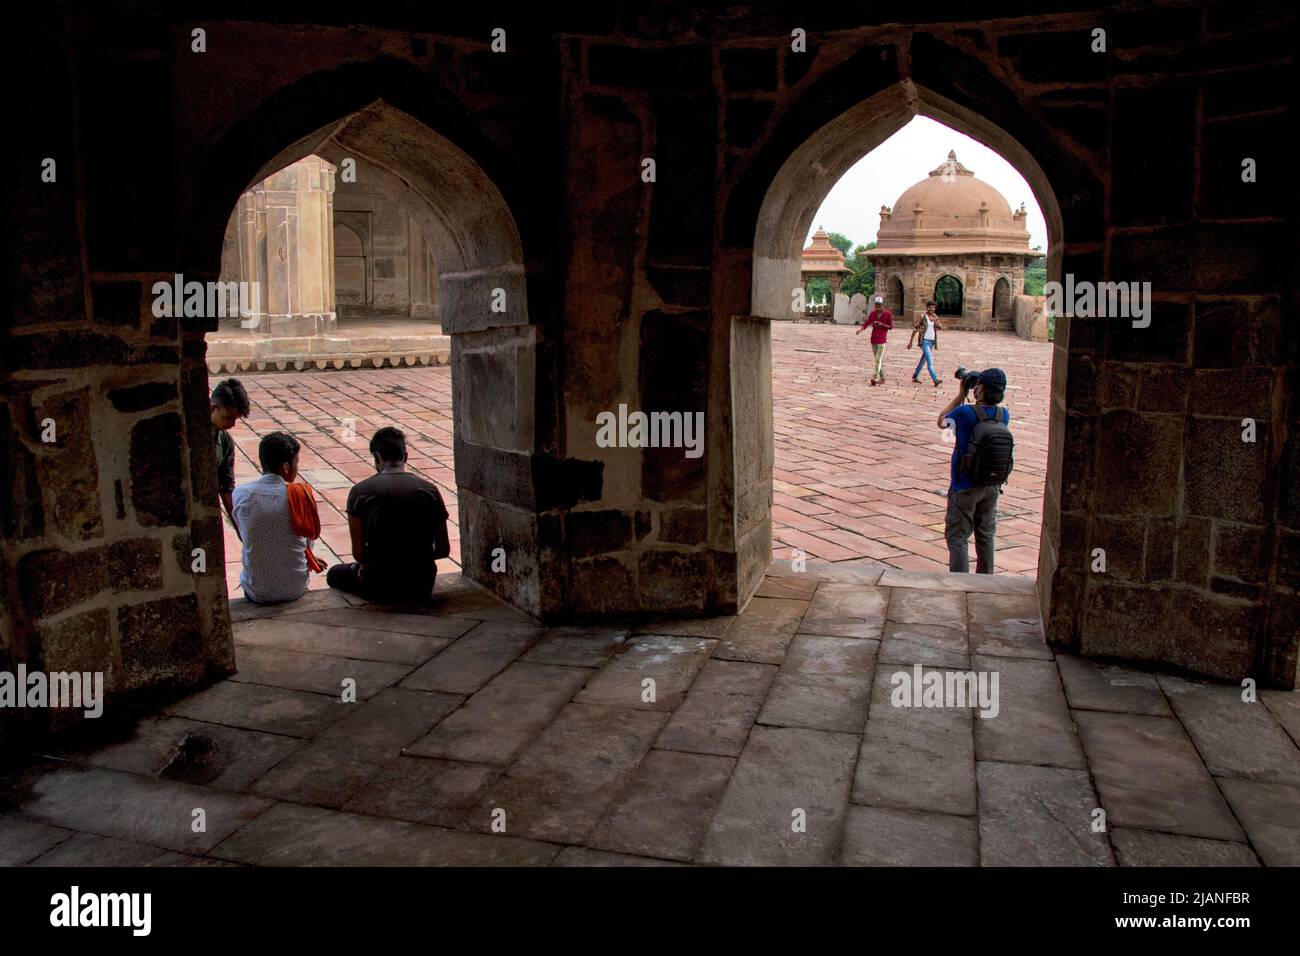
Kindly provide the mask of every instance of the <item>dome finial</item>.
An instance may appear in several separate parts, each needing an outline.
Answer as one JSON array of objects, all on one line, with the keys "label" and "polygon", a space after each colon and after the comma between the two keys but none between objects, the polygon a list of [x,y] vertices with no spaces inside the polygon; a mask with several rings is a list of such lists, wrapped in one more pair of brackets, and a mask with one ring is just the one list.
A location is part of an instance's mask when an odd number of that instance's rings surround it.
[{"label": "dome finial", "polygon": [[956,160],[955,150],[950,150],[948,154],[948,160]]}]

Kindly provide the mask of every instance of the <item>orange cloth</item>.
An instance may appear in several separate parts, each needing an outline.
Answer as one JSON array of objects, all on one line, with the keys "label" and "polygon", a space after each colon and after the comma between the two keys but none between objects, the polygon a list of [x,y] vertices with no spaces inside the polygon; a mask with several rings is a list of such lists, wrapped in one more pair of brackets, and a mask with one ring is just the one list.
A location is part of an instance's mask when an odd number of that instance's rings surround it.
[{"label": "orange cloth", "polygon": [[[319,537],[321,529],[319,516],[311,487],[304,482],[294,482],[287,485],[291,529],[293,533],[314,540]],[[325,565],[316,558],[309,546],[304,550],[310,572],[319,573],[325,569]]]}]

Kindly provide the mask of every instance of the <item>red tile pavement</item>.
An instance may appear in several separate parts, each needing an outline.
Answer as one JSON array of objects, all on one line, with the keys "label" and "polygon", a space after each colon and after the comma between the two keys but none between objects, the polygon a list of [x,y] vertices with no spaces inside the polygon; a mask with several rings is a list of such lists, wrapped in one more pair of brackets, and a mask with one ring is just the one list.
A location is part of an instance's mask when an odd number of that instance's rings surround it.
[{"label": "red tile pavement", "polygon": [[[953,371],[958,363],[974,368],[996,365],[1006,370],[1017,452],[1016,468],[999,505],[998,571],[1033,575],[1036,567],[1046,453],[1051,348],[1004,333],[943,332],[936,362],[941,388],[909,381],[918,353],[895,331],[886,352],[886,386],[868,387],[871,355],[868,339],[843,326],[773,323],[774,489],[774,558],[789,558],[795,547],[814,557],[833,561],[869,558],[903,569],[946,570],[946,549],[942,535],[951,442],[933,421],[954,390]],[[453,467],[450,368],[438,367],[242,375],[253,404],[252,415],[231,432],[237,443],[236,480],[256,478],[256,448],[262,434],[279,429],[290,431],[304,445],[299,465],[321,500],[322,538],[314,550],[328,563],[350,559],[350,543],[343,509],[350,484],[373,473],[367,448],[370,434],[381,425],[396,424],[407,432],[413,468],[440,487],[451,515],[452,558],[439,563],[445,571],[458,567],[459,535]],[[238,594],[239,544],[232,530],[226,526],[227,578],[233,596]],[[311,587],[324,587],[323,576],[314,576]]]}]

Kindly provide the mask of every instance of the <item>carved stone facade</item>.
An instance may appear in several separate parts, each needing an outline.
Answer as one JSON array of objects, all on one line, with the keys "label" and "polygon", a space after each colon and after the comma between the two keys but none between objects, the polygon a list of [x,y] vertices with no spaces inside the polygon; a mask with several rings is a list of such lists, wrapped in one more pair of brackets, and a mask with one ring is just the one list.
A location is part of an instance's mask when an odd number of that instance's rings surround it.
[{"label": "carved stone facade", "polygon": [[908,321],[925,309],[927,300],[934,299],[945,327],[972,330],[1013,330],[1013,298],[1023,293],[1025,265],[1042,254],[1029,248],[1024,206],[1013,213],[1004,197],[990,185],[979,180],[950,152],[946,161],[901,195],[892,208],[883,205],[876,248],[865,253],[875,264],[877,288],[885,295],[888,308]]}]

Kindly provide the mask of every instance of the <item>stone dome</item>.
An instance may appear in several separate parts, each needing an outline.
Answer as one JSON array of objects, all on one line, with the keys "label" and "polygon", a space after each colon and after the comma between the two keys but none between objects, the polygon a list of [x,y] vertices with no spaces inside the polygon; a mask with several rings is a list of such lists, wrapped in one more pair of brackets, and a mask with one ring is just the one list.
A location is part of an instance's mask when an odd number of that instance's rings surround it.
[{"label": "stone dome", "polygon": [[947,160],[930,172],[927,177],[904,191],[892,207],[883,207],[875,252],[895,254],[934,254],[976,252],[1029,253],[1029,237],[1024,206],[1013,212],[1005,197],[994,187],[976,178],[973,172],[957,161],[955,151],[950,151]]}]

